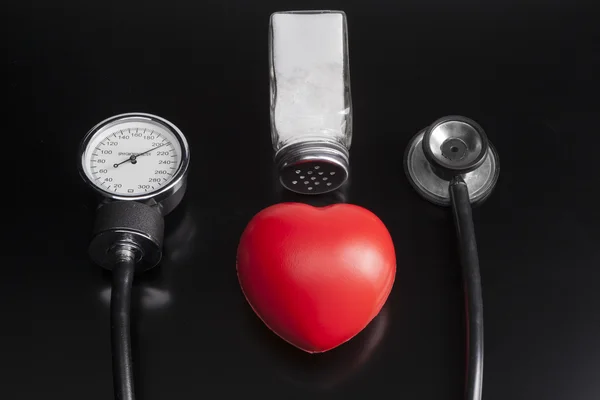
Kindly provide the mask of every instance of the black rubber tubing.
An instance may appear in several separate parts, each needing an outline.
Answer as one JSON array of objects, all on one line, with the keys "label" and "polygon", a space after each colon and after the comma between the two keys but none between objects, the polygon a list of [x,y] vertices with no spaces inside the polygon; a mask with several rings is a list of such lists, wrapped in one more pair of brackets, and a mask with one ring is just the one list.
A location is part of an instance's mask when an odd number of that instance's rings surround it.
[{"label": "black rubber tubing", "polygon": [[111,342],[113,373],[113,382],[114,396],[116,400],[135,400],[132,361],[130,326],[131,300],[132,285],[135,269],[135,260],[130,258],[117,261],[113,270],[112,286],[110,311],[111,317]]},{"label": "black rubber tubing", "polygon": [[466,356],[466,373],[465,400],[481,400],[483,379],[484,349],[483,305],[481,279],[477,246],[471,207],[467,185],[459,176],[450,183],[450,194],[459,247],[465,297],[467,335]]}]

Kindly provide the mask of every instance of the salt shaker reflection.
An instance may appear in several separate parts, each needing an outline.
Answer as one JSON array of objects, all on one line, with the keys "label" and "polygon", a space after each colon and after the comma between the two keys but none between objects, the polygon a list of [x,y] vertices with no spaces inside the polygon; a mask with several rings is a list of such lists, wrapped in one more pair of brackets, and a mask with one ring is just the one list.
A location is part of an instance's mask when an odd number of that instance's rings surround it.
[{"label": "salt shaker reflection", "polygon": [[352,117],[346,15],[339,11],[304,11],[300,12],[278,12],[271,15],[269,40],[270,62],[271,113],[271,136],[281,183],[285,188],[301,194],[315,194],[328,192],[339,188],[349,176],[349,152],[352,136]]},{"label": "salt shaker reflection", "polygon": [[274,189],[277,194],[278,202],[284,203],[289,202],[303,203],[311,205],[315,207],[323,207],[333,205],[335,204],[348,203],[348,195],[351,185],[350,179],[348,179],[339,189],[316,196],[308,196],[291,191],[284,188],[278,184],[276,189]]}]

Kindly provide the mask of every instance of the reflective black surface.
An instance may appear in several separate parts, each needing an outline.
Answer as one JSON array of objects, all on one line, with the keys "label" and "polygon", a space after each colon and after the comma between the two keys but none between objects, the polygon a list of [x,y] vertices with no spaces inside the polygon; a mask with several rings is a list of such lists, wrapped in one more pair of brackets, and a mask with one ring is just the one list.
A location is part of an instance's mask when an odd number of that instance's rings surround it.
[{"label": "reflective black surface", "polygon": [[[203,2],[37,2],[29,9],[10,12],[11,41],[8,78],[10,137],[26,138],[28,158],[7,168],[18,168],[19,222],[9,240],[2,295],[8,309],[3,330],[3,398],[110,399],[112,395],[108,293],[110,276],[88,260],[87,249],[93,221],[93,200],[77,175],[76,150],[87,129],[112,114],[134,111],[154,113],[174,122],[187,136],[192,152],[188,192],[181,206],[168,219],[163,264],[134,281],[133,353],[138,399],[218,399],[236,396],[306,399],[386,398],[436,400],[462,399],[464,366],[463,297],[451,212],[426,203],[409,185],[401,165],[405,147],[415,133],[443,115],[458,114],[477,120],[499,152],[502,171],[494,194],[474,212],[482,271],[485,318],[484,400],[526,399],[593,400],[600,398],[600,216],[596,193],[600,175],[597,159],[598,81],[599,51],[593,38],[598,29],[592,8],[556,2],[493,1],[480,4],[468,1],[243,2],[234,0]],[[235,269],[236,241],[254,213],[285,198],[305,198],[283,193],[274,179],[269,129],[267,30],[271,11],[307,8],[344,9],[348,16],[354,120],[351,177],[344,200],[371,209],[387,224],[397,248],[398,268],[396,284],[381,315],[356,339],[325,355],[311,357],[288,346],[257,321],[239,289]]]}]

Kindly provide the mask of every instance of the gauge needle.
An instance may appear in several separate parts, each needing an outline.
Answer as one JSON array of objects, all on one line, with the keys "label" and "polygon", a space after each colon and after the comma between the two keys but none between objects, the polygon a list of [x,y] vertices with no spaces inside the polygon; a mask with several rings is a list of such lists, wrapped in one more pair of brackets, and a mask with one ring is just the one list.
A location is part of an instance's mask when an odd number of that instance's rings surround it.
[{"label": "gauge needle", "polygon": [[130,157],[123,161],[119,163],[116,163],[112,166],[115,168],[124,163],[131,161],[133,165],[134,164],[137,163],[137,157],[138,157],[161,147],[169,143],[170,142],[165,142],[158,146],[152,148],[144,152],[132,155]]},{"label": "gauge needle", "polygon": [[170,142],[165,142],[160,145],[152,148],[144,152],[140,153],[136,155],[131,155],[133,156],[129,157],[134,159],[144,154],[148,153],[165,145],[169,143]]}]

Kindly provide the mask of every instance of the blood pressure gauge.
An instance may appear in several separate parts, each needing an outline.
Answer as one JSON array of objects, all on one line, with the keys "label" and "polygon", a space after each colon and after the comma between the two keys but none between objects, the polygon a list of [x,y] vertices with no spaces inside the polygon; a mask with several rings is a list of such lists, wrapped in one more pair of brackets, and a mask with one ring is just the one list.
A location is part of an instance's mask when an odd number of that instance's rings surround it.
[{"label": "blood pressure gauge", "polygon": [[108,118],[92,128],[83,139],[79,153],[79,171],[84,181],[99,194],[102,200],[97,210],[89,252],[94,262],[112,271],[111,308],[111,323],[113,370],[113,388],[116,399],[131,400],[135,399],[134,390],[130,333],[130,309],[133,274],[155,267],[161,261],[164,232],[164,216],[174,209],[181,201],[185,192],[189,159],[189,147],[181,131],[169,121],[154,115],[139,113],[127,113]]},{"label": "blood pressure gauge", "polygon": [[181,131],[172,123],[155,115],[140,113],[127,113],[108,118],[92,128],[83,139],[79,153],[79,169],[83,180],[100,196],[101,201],[96,213],[96,220],[89,254],[96,263],[110,270],[114,267],[116,249],[129,248],[135,256],[138,270],[144,270],[157,265],[161,258],[164,229],[163,217],[174,209],[181,201],[185,192],[190,154],[187,142]]},{"label": "blood pressure gauge", "polygon": [[129,113],[115,116],[101,122],[92,128],[84,138],[80,150],[80,171],[83,179],[99,194],[109,200],[130,200],[152,204],[160,204],[163,216],[171,211],[181,199],[185,190],[186,176],[189,159],[189,149],[186,139],[178,128],[168,121],[155,115],[140,113]]}]

